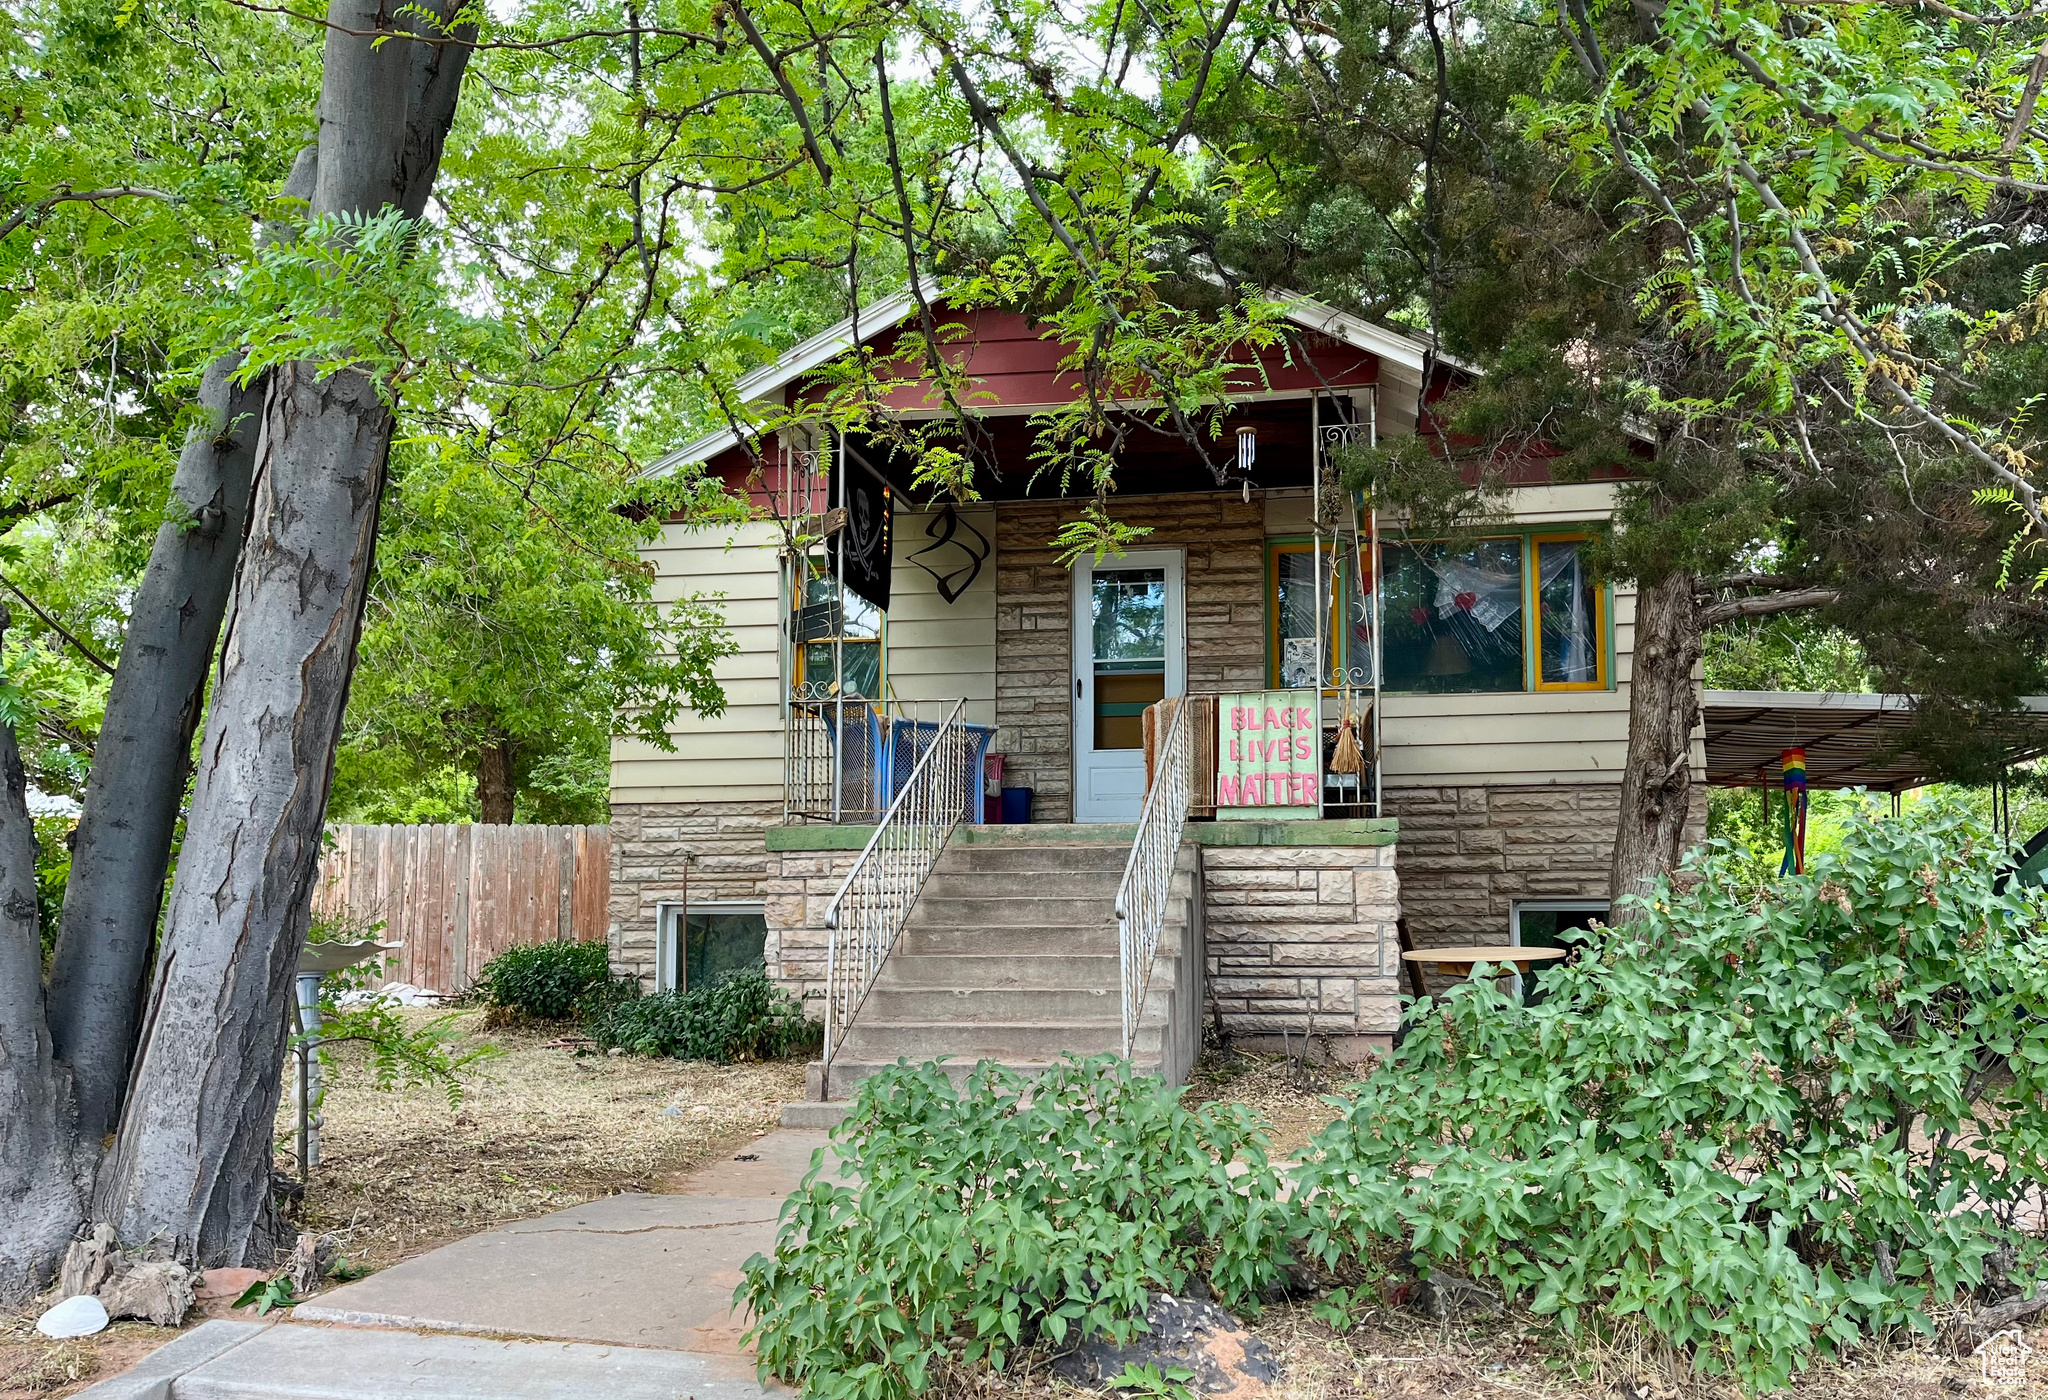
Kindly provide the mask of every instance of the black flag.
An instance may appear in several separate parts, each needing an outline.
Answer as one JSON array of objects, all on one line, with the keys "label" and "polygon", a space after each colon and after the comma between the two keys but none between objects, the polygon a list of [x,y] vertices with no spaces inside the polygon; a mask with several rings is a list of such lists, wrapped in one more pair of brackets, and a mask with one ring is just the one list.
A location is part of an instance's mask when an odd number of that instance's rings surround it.
[{"label": "black flag", "polygon": [[892,492],[883,478],[849,451],[844,454],[851,469],[841,473],[838,498],[847,511],[846,524],[836,536],[841,553],[845,589],[886,613],[889,605],[893,522]]}]

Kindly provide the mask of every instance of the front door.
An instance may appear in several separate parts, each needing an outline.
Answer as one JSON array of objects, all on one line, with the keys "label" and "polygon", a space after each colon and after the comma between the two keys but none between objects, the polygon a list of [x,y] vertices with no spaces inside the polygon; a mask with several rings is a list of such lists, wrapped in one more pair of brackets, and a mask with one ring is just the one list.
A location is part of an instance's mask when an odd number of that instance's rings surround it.
[{"label": "front door", "polygon": [[1142,713],[1149,704],[1184,692],[1183,556],[1178,550],[1134,551],[1093,564],[1084,556],[1074,567],[1074,622],[1075,820],[1081,822],[1135,822],[1139,817],[1145,792]]}]

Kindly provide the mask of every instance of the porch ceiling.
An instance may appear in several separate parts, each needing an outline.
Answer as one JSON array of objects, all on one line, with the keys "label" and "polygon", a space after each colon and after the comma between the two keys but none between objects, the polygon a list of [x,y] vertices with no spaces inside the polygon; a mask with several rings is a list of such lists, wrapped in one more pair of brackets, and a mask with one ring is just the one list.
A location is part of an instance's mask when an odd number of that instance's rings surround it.
[{"label": "porch ceiling", "polygon": [[[1913,696],[1829,693],[1706,690],[1702,695],[1707,784],[1721,786],[1774,786],[1780,781],[1779,764],[1784,749],[1805,748],[1809,785],[1814,788],[1866,788],[1897,791],[1938,781],[1926,759],[1899,746],[1913,722]],[[2048,697],[2028,697],[2023,713],[2012,716],[2011,732],[2003,737],[2006,763],[2019,763],[2048,753]]]},{"label": "porch ceiling", "polygon": [[[1251,478],[1256,489],[1302,488],[1311,485],[1312,412],[1306,399],[1257,402],[1236,406],[1223,420],[1219,434],[1203,442],[1211,462],[1234,468],[1237,452],[1236,429],[1243,424],[1256,428],[1258,453]],[[1000,415],[979,420],[984,431],[976,455],[986,471],[977,482],[985,498],[998,501],[1089,496],[1094,484],[1082,477],[1062,491],[1051,473],[1031,484],[1041,465],[1035,457],[1042,424],[1025,415]],[[1196,449],[1178,434],[1135,416],[1127,419],[1128,435],[1117,449],[1116,490],[1122,496],[1214,491],[1222,489]],[[912,464],[883,438],[852,434],[848,445],[908,497],[911,493]],[[971,446],[954,437],[941,440],[964,452]],[[1232,480],[1227,489],[1240,490],[1239,482]]]}]

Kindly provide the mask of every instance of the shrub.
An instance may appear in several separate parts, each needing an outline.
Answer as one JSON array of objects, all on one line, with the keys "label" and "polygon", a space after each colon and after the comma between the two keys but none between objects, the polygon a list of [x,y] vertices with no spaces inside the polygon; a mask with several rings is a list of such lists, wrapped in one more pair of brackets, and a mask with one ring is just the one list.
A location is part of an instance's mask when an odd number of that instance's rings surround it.
[{"label": "shrub", "polygon": [[1549,978],[1538,1006],[1508,1001],[1489,980],[1469,982],[1426,1009],[1401,1046],[1358,1090],[1354,1107],[1320,1136],[1300,1177],[1310,1250],[1329,1266],[1368,1274],[1391,1238],[1424,1265],[1487,1278],[1570,1332],[1636,1330],[1752,1387],[1778,1387],[1812,1358],[1900,1324],[1932,1332],[1931,1315],[1982,1281],[1994,1250],[2026,1276],[2041,1253],[2015,1226],[2041,1208],[2048,1172],[2048,961],[2039,895],[1994,892],[1996,848],[1966,816],[1941,811],[1913,822],[1864,819],[1807,875],[1742,889],[1725,851],[1682,875],[1683,894],[1661,887],[1638,917]]},{"label": "shrub", "polygon": [[895,1066],[864,1082],[846,1122],[832,1134],[842,1174],[860,1182],[852,1188],[820,1180],[820,1159],[784,1208],[775,1254],[750,1258],[738,1296],[752,1308],[760,1369],[797,1384],[805,1395],[886,1400],[923,1390],[931,1365],[951,1354],[999,1367],[1009,1350],[1046,1336],[1057,1342],[1076,1332],[1125,1340],[1139,1325],[1149,1289],[1179,1290],[1200,1273],[1226,1302],[1255,1307],[1258,1290],[1278,1280],[1286,1260],[1286,1208],[1251,1113],[1240,1105],[1210,1104],[1196,1111],[1113,1056],[1058,1063],[1034,1081],[992,1063],[978,1065],[961,1094],[938,1066]]},{"label": "shrub", "polygon": [[708,987],[617,1000],[591,1016],[585,1029],[602,1047],[618,1047],[639,1054],[726,1062],[778,1058],[817,1049],[823,1029],[805,1016],[800,1002],[760,974],[733,975]]},{"label": "shrub", "polygon": [[603,939],[577,943],[557,942],[511,947],[486,964],[471,993],[491,1010],[490,1021],[564,1021],[586,1013],[615,993],[609,969],[609,948]]}]

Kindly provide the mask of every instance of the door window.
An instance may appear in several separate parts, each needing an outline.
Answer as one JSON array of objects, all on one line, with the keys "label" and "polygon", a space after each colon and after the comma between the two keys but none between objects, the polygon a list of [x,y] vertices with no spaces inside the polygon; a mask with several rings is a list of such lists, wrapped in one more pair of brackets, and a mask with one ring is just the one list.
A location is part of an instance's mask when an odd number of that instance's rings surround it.
[{"label": "door window", "polygon": [[1167,586],[1163,568],[1096,569],[1091,580],[1091,612],[1093,644],[1093,747],[1098,750],[1143,748],[1143,710],[1165,697],[1167,653]]}]

